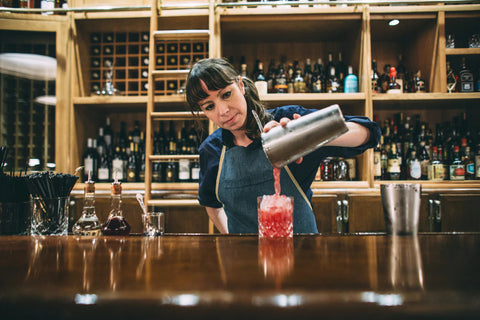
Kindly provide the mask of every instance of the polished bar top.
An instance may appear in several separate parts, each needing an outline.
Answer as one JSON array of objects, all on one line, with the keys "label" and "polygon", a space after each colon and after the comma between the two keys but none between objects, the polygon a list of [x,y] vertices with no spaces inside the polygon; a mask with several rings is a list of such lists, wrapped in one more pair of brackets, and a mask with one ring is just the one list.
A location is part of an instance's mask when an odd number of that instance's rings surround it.
[{"label": "polished bar top", "polygon": [[378,234],[360,235],[296,235],[291,240],[263,240],[254,235],[241,236],[229,235],[168,235],[152,238],[138,236],[97,238],[68,236],[4,236],[0,237],[0,319],[38,318],[53,319],[85,319],[106,318],[110,319],[175,318],[202,319],[208,318],[243,319],[250,318],[275,319],[292,318],[343,319],[350,317],[357,319],[480,319],[480,234],[425,234],[395,237]]}]

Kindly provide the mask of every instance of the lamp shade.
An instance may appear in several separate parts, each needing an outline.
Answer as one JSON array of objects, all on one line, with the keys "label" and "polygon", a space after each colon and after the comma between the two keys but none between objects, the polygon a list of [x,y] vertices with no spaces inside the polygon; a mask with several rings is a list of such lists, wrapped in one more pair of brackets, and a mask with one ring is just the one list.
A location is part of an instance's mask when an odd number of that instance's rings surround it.
[{"label": "lamp shade", "polygon": [[15,53],[0,53],[0,73],[25,78],[32,80],[41,80],[48,81],[56,79],[56,73],[57,63],[55,58],[47,56],[35,54]]}]

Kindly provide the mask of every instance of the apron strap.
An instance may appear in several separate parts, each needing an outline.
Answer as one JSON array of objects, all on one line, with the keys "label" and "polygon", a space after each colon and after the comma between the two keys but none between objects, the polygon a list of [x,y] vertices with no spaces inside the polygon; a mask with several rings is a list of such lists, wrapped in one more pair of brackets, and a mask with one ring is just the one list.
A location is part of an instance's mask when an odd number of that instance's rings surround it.
[{"label": "apron strap", "polygon": [[226,151],[226,147],[227,146],[223,145],[221,155],[219,161],[219,167],[218,169],[216,182],[215,191],[216,197],[219,202],[223,204],[220,200],[219,198],[218,191],[220,178],[223,165],[225,153]]},{"label": "apron strap", "polygon": [[295,186],[306,202],[312,210],[313,212],[313,209],[311,203],[308,199],[304,192],[298,183],[294,176],[290,170],[288,166],[284,166],[285,169]]}]

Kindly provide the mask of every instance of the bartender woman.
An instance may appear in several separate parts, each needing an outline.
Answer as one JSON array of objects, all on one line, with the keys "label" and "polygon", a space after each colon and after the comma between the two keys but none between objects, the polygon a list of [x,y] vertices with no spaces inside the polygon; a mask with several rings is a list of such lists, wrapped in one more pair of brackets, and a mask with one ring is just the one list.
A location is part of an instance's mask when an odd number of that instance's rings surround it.
[{"label": "bartender woman", "polygon": [[[285,126],[290,120],[317,111],[294,105],[280,107],[267,111],[259,98],[255,85],[247,78],[242,78],[226,60],[217,58],[199,60],[192,68],[187,79],[186,90],[187,100],[193,112],[203,111],[206,117],[220,127],[204,140],[199,149],[200,160],[199,203],[206,208],[209,217],[221,233],[258,233],[257,200],[258,196],[275,194],[274,185],[273,169],[262,148],[259,128],[252,114],[252,110],[256,111],[264,127],[264,133],[279,125]],[[294,198],[294,233],[318,233],[311,203],[312,193],[311,186],[320,163],[325,157],[353,157],[378,144],[381,133],[379,127],[367,117],[345,117],[349,131],[326,145],[281,169],[281,193]]]}]

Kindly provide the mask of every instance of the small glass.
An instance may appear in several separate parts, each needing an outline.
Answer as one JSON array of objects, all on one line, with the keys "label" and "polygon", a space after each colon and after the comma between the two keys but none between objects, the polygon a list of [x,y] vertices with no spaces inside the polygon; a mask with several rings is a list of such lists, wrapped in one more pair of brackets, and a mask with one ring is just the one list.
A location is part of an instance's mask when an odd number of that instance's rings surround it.
[{"label": "small glass", "polygon": [[143,230],[143,234],[146,236],[159,236],[164,234],[165,215],[164,212],[148,212],[147,214],[143,215],[142,216]]},{"label": "small glass", "polygon": [[258,221],[259,237],[266,237],[270,238],[281,237],[293,237],[293,222],[294,198],[283,195],[264,195],[257,198]]},{"label": "small glass", "polygon": [[68,235],[68,209],[69,197],[59,197],[46,199],[37,197],[32,200],[32,202],[31,235]]}]

